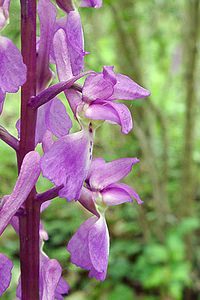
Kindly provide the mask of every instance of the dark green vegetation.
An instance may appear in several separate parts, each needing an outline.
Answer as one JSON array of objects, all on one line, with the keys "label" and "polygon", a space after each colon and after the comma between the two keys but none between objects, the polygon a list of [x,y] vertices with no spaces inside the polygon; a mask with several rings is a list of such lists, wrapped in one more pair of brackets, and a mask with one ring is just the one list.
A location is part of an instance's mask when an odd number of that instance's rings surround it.
[{"label": "dark green vegetation", "polygon": [[[141,0],[104,0],[104,6],[101,10],[81,9],[86,39],[86,49],[92,53],[86,59],[86,69],[94,69],[100,71],[102,65],[115,65],[117,70],[132,77],[137,82],[150,90],[153,95],[148,99],[128,103],[135,121],[134,131],[128,136],[119,135],[119,128],[112,125],[105,124],[97,131],[94,156],[102,156],[108,161],[119,157],[136,156],[142,160],[126,181],[136,189],[145,203],[141,208],[135,204],[126,204],[108,209],[107,216],[111,238],[111,253],[107,279],[103,284],[87,278],[87,273],[69,264],[69,256],[65,249],[66,243],[78,227],[87,217],[78,203],[68,203],[64,200],[56,199],[43,215],[44,224],[49,234],[49,239],[44,248],[50,257],[58,258],[63,266],[65,276],[71,286],[71,293],[67,300],[122,300],[180,300],[200,299],[200,246],[199,236],[200,194],[199,182],[200,156],[200,135],[198,127],[200,96],[199,90],[200,72],[199,48],[200,4],[198,0]],[[7,194],[12,190],[16,177],[15,157],[13,152],[0,141],[0,195]],[[0,239],[0,251],[5,253],[16,260],[12,287],[16,285],[18,274],[18,241],[14,232],[10,227]],[[14,127],[19,108],[19,100],[17,96],[9,95],[1,121],[12,133],[16,134]],[[15,42],[19,42],[19,21],[17,4],[13,0],[10,26],[6,27],[6,32]],[[12,288],[2,299],[14,300],[14,292]],[[45,190],[48,186],[48,182],[41,179],[39,190]]]}]

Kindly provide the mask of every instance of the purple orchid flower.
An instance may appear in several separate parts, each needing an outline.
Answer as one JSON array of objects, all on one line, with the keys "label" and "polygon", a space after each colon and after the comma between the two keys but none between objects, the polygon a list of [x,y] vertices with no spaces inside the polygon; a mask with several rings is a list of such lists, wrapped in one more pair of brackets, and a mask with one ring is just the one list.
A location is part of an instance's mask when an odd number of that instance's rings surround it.
[{"label": "purple orchid flower", "polygon": [[126,158],[118,159],[107,164],[103,159],[98,158],[92,161],[91,167],[86,180],[86,187],[82,188],[81,194],[79,201],[84,207],[95,215],[83,223],[68,243],[67,249],[71,255],[71,261],[76,265],[89,271],[89,277],[94,277],[98,280],[105,280],[106,276],[109,252],[109,234],[105,218],[105,212],[107,207],[121,204],[125,202],[131,202],[134,197],[138,204],[142,204],[143,202],[133,188],[123,183],[117,182],[127,175],[131,170],[133,165],[140,161],[136,158]]},{"label": "purple orchid flower", "polygon": [[1,60],[0,69],[0,115],[1,113],[3,108],[3,104],[5,99],[5,96],[7,92],[12,93],[14,93],[18,91],[19,87],[23,85],[25,83],[26,79],[26,67],[23,62],[22,57],[20,52],[10,39],[6,38],[7,37],[0,36],[0,62]]},{"label": "purple orchid flower", "polygon": [[6,291],[10,284],[11,278],[12,276],[11,271],[13,267],[13,264],[11,260],[9,259],[4,255],[0,253],[0,297]]},{"label": "purple orchid flower", "polygon": [[128,77],[122,74],[117,74],[113,72],[113,67],[103,67],[103,72],[90,75],[86,78],[85,82],[82,88],[82,94],[75,90],[66,90],[65,93],[72,108],[73,106],[74,99],[76,99],[76,112],[79,114],[84,114],[85,117],[94,120],[105,120],[112,123],[117,124],[121,126],[122,133],[126,134],[129,133],[133,126],[131,114],[128,108],[124,104],[113,102],[118,99],[131,100],[146,97],[150,95],[149,91],[140,86]]},{"label": "purple orchid flower", "polygon": [[0,0],[0,30],[1,30],[7,25],[9,18],[9,14],[10,0]]},{"label": "purple orchid flower", "polygon": [[27,198],[38,178],[40,173],[40,158],[39,154],[35,151],[30,151],[25,157],[23,161],[19,175],[12,193],[8,196],[4,196],[1,200],[0,215],[0,236],[4,230],[11,220],[12,218]]},{"label": "purple orchid flower", "polygon": [[102,5],[102,0],[81,0],[80,8],[81,7],[89,7],[100,8]]}]

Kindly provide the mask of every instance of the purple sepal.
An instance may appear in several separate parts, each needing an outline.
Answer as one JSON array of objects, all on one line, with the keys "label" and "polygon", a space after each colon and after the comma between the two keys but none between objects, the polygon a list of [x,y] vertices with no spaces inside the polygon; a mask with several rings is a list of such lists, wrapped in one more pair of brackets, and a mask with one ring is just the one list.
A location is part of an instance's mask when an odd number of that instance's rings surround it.
[{"label": "purple sepal", "polygon": [[5,255],[0,253],[0,297],[6,291],[10,284],[11,278],[12,276],[11,271],[13,267],[13,265],[12,261],[5,256]]},{"label": "purple sepal", "polygon": [[78,75],[82,70],[83,72],[84,64],[84,58],[85,54],[84,47],[84,43],[82,27],[80,16],[78,12],[79,11],[71,11],[68,15],[67,19],[66,28],[67,45],[68,45],[69,52],[71,63],[72,71],[74,76]]},{"label": "purple sepal", "polygon": [[87,54],[84,50],[84,43],[82,27],[80,16],[77,11],[70,11],[67,17],[67,19],[65,18],[60,19],[57,23],[57,30],[54,36],[53,43],[53,57],[56,64],[58,76],[60,81],[65,81],[69,79],[74,75],[75,76],[79,74],[83,70],[84,66],[84,56]]},{"label": "purple sepal", "polygon": [[132,100],[149,96],[150,92],[137,84],[133,80],[126,76],[122,74],[118,74],[114,73],[114,67],[110,66],[104,66],[102,73],[98,73],[91,75],[87,77],[83,86],[83,101],[88,102],[99,100],[107,100],[111,101],[116,100]]},{"label": "purple sepal", "polygon": [[122,133],[127,134],[132,130],[133,126],[132,118],[131,114],[129,110],[124,104],[111,102],[112,101],[95,101],[94,103],[93,101],[85,111],[85,116],[90,119],[97,120],[105,120],[111,123],[118,124],[122,127],[121,128]]},{"label": "purple sepal", "polygon": [[106,223],[104,216],[101,215],[100,218],[96,217],[91,217],[81,225],[77,231],[70,240],[68,244],[67,249],[71,255],[71,259],[72,263],[80,267],[90,271],[89,274],[90,277],[94,277],[98,280],[105,280],[107,270],[109,251],[109,235]]},{"label": "purple sepal", "polygon": [[127,202],[132,202],[133,198],[137,201],[138,204],[142,204],[143,202],[140,198],[138,194],[136,193],[134,189],[125,184],[121,183],[116,183],[114,184],[108,185],[106,188],[101,191],[102,197],[107,206],[113,206],[121,204]]},{"label": "purple sepal", "polygon": [[2,199],[2,205],[0,209],[0,235],[9,223],[11,219],[27,198],[38,178],[40,173],[40,158],[39,154],[35,151],[30,151],[24,158],[19,175],[14,188],[12,194],[8,196],[4,196]]},{"label": "purple sepal", "polygon": [[102,5],[102,0],[81,0],[80,8],[81,7],[87,7],[100,8]]},{"label": "purple sepal", "polygon": [[38,45],[37,60],[37,91],[41,91],[45,88],[46,88],[49,82],[51,81],[52,77],[52,72],[49,67],[50,51],[52,45],[54,30],[56,22],[56,13],[57,15],[56,7],[52,4],[50,0],[40,0],[38,3],[38,13],[40,21],[40,37]]},{"label": "purple sepal", "polygon": [[12,41],[5,37],[1,36],[0,37],[0,110],[2,110],[4,98],[6,92],[14,93],[18,91],[19,87],[23,85],[25,83],[26,79],[26,67],[23,62],[21,54],[17,47],[12,43]]},{"label": "purple sepal", "polygon": [[82,131],[72,134],[67,135],[61,138],[52,145],[48,152],[46,152],[41,160],[41,165],[43,176],[47,178],[51,181],[57,186],[64,185],[64,186],[59,192],[59,196],[65,198],[70,201],[70,200],[79,198],[81,189],[84,181],[86,178],[89,169],[92,156],[93,134],[86,130],[82,130]]},{"label": "purple sepal", "polygon": [[61,277],[62,273],[62,269],[58,261],[54,259],[50,259],[46,256],[43,254],[41,254],[41,259],[40,261],[41,265],[40,270],[41,298],[42,300],[46,300],[63,299],[62,295],[66,295],[69,291],[69,287],[66,281]]},{"label": "purple sepal", "polygon": [[72,68],[71,64],[69,51],[67,43],[67,39],[65,31],[62,29],[60,29],[56,31],[56,32],[53,39],[53,53],[57,71],[58,75],[60,81],[66,81],[73,77]]},{"label": "purple sepal", "polygon": [[112,96],[108,99],[111,100],[115,100],[119,99],[128,100],[132,100],[146,97],[150,95],[150,92],[139,85],[130,78],[129,77],[122,74],[116,74],[117,83],[116,84],[114,88],[114,92]]},{"label": "purple sepal", "polygon": [[91,188],[95,190],[101,190],[108,186],[109,185],[117,182],[129,174],[132,169],[133,165],[139,162],[140,161],[136,158],[121,158],[107,163],[102,161],[100,165],[99,163],[98,170],[98,172],[96,172],[96,168],[93,169],[95,170],[90,170],[90,174],[89,183]]}]

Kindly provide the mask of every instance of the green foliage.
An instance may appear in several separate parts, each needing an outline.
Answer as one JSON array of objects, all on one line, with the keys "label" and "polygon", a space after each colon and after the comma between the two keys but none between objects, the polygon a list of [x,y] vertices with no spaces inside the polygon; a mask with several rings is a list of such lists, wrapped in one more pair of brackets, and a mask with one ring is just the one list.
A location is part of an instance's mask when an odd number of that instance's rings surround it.
[{"label": "green foliage", "polygon": [[[116,158],[137,156],[141,159],[140,164],[134,168],[134,172],[127,177],[125,182],[135,188],[144,201],[143,207],[138,207],[136,203],[123,205],[109,209],[107,215],[108,223],[111,239],[111,246],[107,281],[97,282],[88,278],[86,272],[72,265],[66,247],[67,242],[79,226],[88,216],[78,203],[68,203],[62,199],[55,199],[41,216],[50,238],[45,244],[45,250],[50,257],[59,259],[63,267],[64,275],[71,287],[71,293],[67,299],[73,300],[193,300],[200,292],[199,284],[200,248],[198,237],[200,230],[200,209],[199,202],[200,196],[199,181],[200,157],[199,153],[200,139],[199,131],[194,132],[195,139],[193,160],[196,174],[193,178],[195,194],[194,199],[188,199],[184,202],[180,195],[184,187],[181,183],[182,171],[182,153],[184,138],[185,105],[183,101],[186,93],[183,75],[186,71],[184,66],[183,53],[184,33],[188,25],[184,17],[187,12],[186,1],[142,0],[103,0],[104,5],[100,10],[82,9],[81,13],[86,39],[86,50],[92,53],[86,57],[86,68],[100,71],[103,65],[115,65],[117,71],[127,74],[150,90],[152,94],[151,100],[141,100],[128,103],[135,122],[135,130],[128,136],[121,135],[120,129],[112,124],[104,124],[97,132],[94,152],[96,157],[102,156],[108,161]],[[0,140],[0,195],[10,194],[17,175],[15,154]],[[0,239],[0,251],[5,253],[14,260],[15,265],[11,289],[1,298],[5,300],[14,300],[19,271],[18,238],[10,227]],[[19,94],[15,95],[10,94],[6,100],[5,110],[0,123],[16,136],[14,125],[18,118],[19,106]],[[19,45],[19,1],[11,1],[11,24],[1,33],[7,35]],[[37,191],[44,191],[50,187],[49,181],[40,178]],[[186,290],[190,292],[190,297],[186,299]],[[197,83],[199,80],[199,72],[197,72]],[[194,118],[199,115],[198,109]],[[60,96],[64,103],[65,98]]]}]

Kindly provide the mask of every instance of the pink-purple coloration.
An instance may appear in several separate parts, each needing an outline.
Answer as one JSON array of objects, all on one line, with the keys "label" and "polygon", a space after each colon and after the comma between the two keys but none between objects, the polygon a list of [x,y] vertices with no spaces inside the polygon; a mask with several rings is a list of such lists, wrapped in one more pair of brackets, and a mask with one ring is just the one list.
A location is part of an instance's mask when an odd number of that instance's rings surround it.
[{"label": "pink-purple coloration", "polygon": [[[57,5],[67,14],[62,18],[57,20],[57,11],[58,7],[49,0],[39,0],[37,10],[40,23],[40,36],[37,41],[36,49],[36,0],[21,0],[22,7],[28,7],[21,12],[30,18],[30,22],[26,23],[27,18],[22,18],[22,47],[23,59],[20,52],[10,39],[0,36],[0,115],[2,111],[6,93],[16,93],[22,85],[26,82],[22,89],[22,110],[21,119],[17,123],[20,140],[15,140],[19,175],[14,188],[11,194],[2,198],[0,202],[0,236],[8,224],[12,225],[23,244],[27,236],[22,234],[22,223],[21,214],[25,220],[24,212],[28,205],[39,214],[49,206],[51,200],[57,196],[65,198],[69,201],[74,200],[79,201],[84,208],[93,215],[80,226],[67,245],[67,249],[70,253],[72,263],[89,271],[89,276],[102,281],[106,278],[108,264],[110,241],[105,216],[106,208],[135,200],[142,205],[142,200],[133,188],[119,181],[129,174],[135,164],[140,161],[136,158],[122,158],[106,163],[102,157],[92,160],[95,131],[102,121],[120,125],[122,134],[128,134],[133,127],[132,116],[126,105],[115,101],[120,100],[132,100],[147,97],[150,93],[127,76],[114,72],[114,66],[104,66],[102,72],[88,71],[84,73],[84,57],[87,53],[84,49],[84,39],[80,15],[73,4],[72,0],[56,0]],[[42,223],[39,218],[26,223],[32,225],[32,232],[38,243],[31,254],[21,256],[21,268],[22,272],[17,289],[17,297],[22,300],[24,293],[33,294],[26,290],[29,285],[29,280],[24,280],[25,273],[22,266],[30,262],[31,255],[37,257],[37,266],[34,270],[38,277],[30,279],[34,282],[34,291],[35,297],[27,300],[62,300],[69,291],[69,286],[62,276],[62,268],[57,260],[49,258],[42,250],[44,241],[48,239],[48,235]],[[13,264],[5,255],[0,254],[0,296],[5,292],[10,283]],[[0,31],[8,24],[10,0],[0,0]],[[36,184],[41,171],[43,175],[53,183],[55,187],[41,194],[36,194]],[[74,133],[70,132],[73,124],[62,101],[55,97],[63,91],[80,129]],[[87,7],[100,8],[103,0],[80,0],[80,7]],[[28,54],[24,53],[24,41],[28,42],[30,36],[33,47],[29,50],[30,64]],[[42,157],[33,149],[38,143],[42,143],[43,153]],[[50,86],[52,79],[58,76],[59,82]],[[75,82],[86,76],[83,86]],[[57,74],[52,73],[51,64],[55,64]],[[31,36],[33,30],[35,35]],[[31,115],[32,119],[27,118]]]}]

